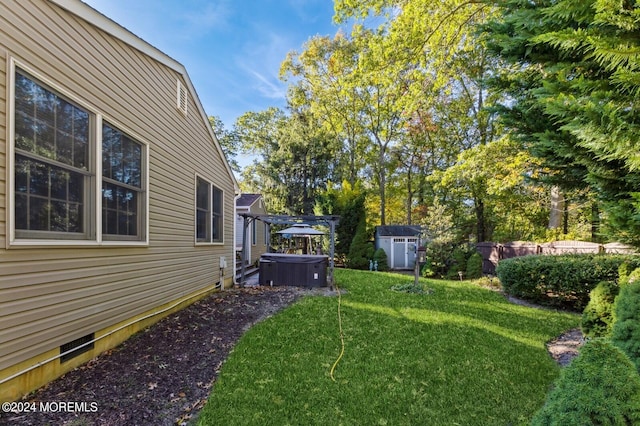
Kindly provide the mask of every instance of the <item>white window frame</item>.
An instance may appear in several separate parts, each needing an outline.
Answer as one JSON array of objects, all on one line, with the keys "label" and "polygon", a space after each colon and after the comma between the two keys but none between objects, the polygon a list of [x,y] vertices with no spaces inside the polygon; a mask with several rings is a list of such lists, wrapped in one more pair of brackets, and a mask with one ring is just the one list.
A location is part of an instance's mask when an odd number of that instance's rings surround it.
[{"label": "white window frame", "polygon": [[258,241],[257,223],[255,219],[254,219],[252,223],[252,234],[251,239],[252,237],[252,246],[256,246]]},{"label": "white window frame", "polygon": [[[149,199],[148,195],[149,191],[149,145],[140,138],[120,124],[111,120],[106,119],[101,114],[100,119],[100,127],[97,132],[100,140],[99,144],[100,154],[97,158],[100,168],[100,175],[97,177],[101,185],[99,193],[100,221],[97,225],[100,232],[100,236],[104,244],[121,243],[125,242],[130,243],[134,243],[143,242],[148,245],[149,225]],[[141,198],[138,202],[140,209],[137,220],[138,221],[139,235],[133,236],[114,234],[103,234],[102,227],[102,214],[103,210],[102,199],[102,183],[104,178],[102,167],[102,129],[105,123],[111,128],[130,138],[132,142],[139,144],[142,148],[141,159],[141,186],[137,192]],[[119,183],[118,186],[127,187],[125,183]]]},{"label": "white window frame", "polygon": [[[10,56],[7,76],[7,112],[9,120],[6,163],[7,201],[7,231],[6,248],[48,246],[66,247],[89,246],[149,246],[149,166],[150,146],[145,140],[113,119],[109,118],[85,101],[62,87],[32,67]],[[20,237],[16,236],[15,187],[15,95],[16,73],[18,68],[56,94],[67,99],[91,114],[90,142],[91,146],[90,165],[89,169],[92,176],[90,187],[85,190],[90,193],[85,203],[90,203],[85,221],[88,229],[86,238],[79,239],[64,238],[60,233],[51,233],[52,238]],[[140,202],[142,218],[139,223],[139,237],[134,240],[129,237],[120,239],[112,235],[107,239],[103,239],[102,228],[102,130],[103,120],[132,138],[142,146],[142,189],[140,194],[144,199]]]},{"label": "white window frame", "polygon": [[269,225],[265,222],[263,223],[264,241],[264,245],[268,247],[269,243]]},{"label": "white window frame", "polygon": [[[194,180],[194,243],[196,246],[219,245],[219,246],[224,245],[225,237],[225,198],[226,198],[224,190],[210,180],[196,173]],[[209,212],[207,235],[206,241],[200,240],[198,238],[198,219],[197,215],[198,209],[198,184],[200,180],[208,185],[208,214]],[[220,191],[222,197],[221,204],[221,212],[220,216],[221,222],[220,229],[221,235],[221,239],[217,240],[213,240],[214,229],[213,225],[214,211],[214,189]]]}]

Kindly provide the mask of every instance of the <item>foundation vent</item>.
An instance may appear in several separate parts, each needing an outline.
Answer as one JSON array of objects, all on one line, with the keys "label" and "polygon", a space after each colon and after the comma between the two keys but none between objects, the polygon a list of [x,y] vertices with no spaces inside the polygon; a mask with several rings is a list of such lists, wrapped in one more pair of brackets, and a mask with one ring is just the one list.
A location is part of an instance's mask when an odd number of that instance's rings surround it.
[{"label": "foundation vent", "polygon": [[84,336],[67,343],[63,344],[60,348],[61,357],[60,360],[61,362],[65,362],[69,360],[93,349],[94,345],[93,341],[95,338],[93,332],[91,334]]}]

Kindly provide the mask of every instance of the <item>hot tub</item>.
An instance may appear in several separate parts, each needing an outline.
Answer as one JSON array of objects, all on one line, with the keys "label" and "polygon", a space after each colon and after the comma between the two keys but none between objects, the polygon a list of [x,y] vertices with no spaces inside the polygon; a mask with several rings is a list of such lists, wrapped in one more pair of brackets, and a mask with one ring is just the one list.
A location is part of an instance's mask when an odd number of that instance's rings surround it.
[{"label": "hot tub", "polygon": [[269,253],[261,255],[259,269],[259,284],[266,286],[288,286],[311,287],[323,287],[328,285],[327,280],[328,256],[324,255],[304,255],[284,254]]}]

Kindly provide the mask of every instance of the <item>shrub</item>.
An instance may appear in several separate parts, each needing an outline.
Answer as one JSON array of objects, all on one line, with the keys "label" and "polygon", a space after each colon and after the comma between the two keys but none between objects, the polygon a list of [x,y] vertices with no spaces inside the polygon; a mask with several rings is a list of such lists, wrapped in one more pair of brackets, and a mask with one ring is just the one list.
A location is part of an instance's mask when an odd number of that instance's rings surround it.
[{"label": "shrub", "polygon": [[386,252],[382,248],[378,248],[374,253],[373,258],[373,260],[377,262],[378,267],[378,271],[388,271],[389,269],[388,261]]},{"label": "shrub", "polygon": [[589,340],[582,348],[579,355],[562,372],[554,387],[549,393],[545,404],[532,420],[532,425],[623,425],[640,424],[640,378],[632,363],[624,353],[607,340],[601,339]]},{"label": "shrub", "polygon": [[452,258],[452,254],[454,250],[454,244],[450,241],[433,241],[427,245],[426,250],[427,262],[424,268],[428,271],[428,276],[445,277],[450,267],[453,262]]},{"label": "shrub", "polygon": [[474,252],[467,261],[466,274],[466,279],[477,279],[482,277],[482,267],[483,261],[482,257],[479,252]]},{"label": "shrub", "polygon": [[471,254],[470,250],[465,247],[455,247],[450,255],[450,257],[448,260],[449,267],[447,271],[446,278],[449,279],[459,279],[460,277],[459,272],[465,273],[467,266],[467,261]]},{"label": "shrub", "polygon": [[574,254],[557,256],[545,255],[526,256],[502,260],[497,266],[496,271],[506,293],[545,305],[570,308],[582,312],[589,300],[589,293],[600,281],[618,281],[618,269],[623,262],[627,262],[635,268],[640,267],[640,256],[628,255]]},{"label": "shrub", "polygon": [[624,283],[628,282],[629,274],[632,271],[629,271],[629,264],[628,262],[624,262],[619,266],[618,270],[619,282],[624,282]]},{"label": "shrub", "polygon": [[422,266],[420,274],[422,277],[429,278],[436,276],[434,272],[431,268],[431,262],[429,258],[427,256],[425,264]]},{"label": "shrub", "polygon": [[497,277],[489,275],[490,276],[483,276],[479,278],[472,281],[473,284],[484,287],[489,288],[496,290],[500,290],[502,288],[499,280]]},{"label": "shrub", "polygon": [[[422,270],[422,276],[452,279],[459,280],[459,272],[463,272],[464,276],[467,277],[468,261],[475,252],[475,250],[470,250],[466,244],[460,245],[451,240],[434,240],[429,243],[426,248],[426,263]],[[480,275],[468,278],[477,278],[481,276],[482,260],[480,256]]]},{"label": "shrub", "polygon": [[619,285],[612,281],[601,281],[590,293],[590,299],[582,315],[582,320],[581,327],[584,335],[591,338],[602,337],[608,336],[611,332],[614,319],[614,315],[613,310],[615,299],[619,291]]},{"label": "shrub", "polygon": [[369,269],[369,263],[373,256],[374,252],[374,247],[372,242],[368,240],[366,230],[366,224],[364,219],[361,220],[354,238],[351,244],[347,258],[347,267],[353,269],[358,269],[365,270]]},{"label": "shrub", "polygon": [[[612,342],[617,346],[623,350],[636,366],[640,372],[640,280],[637,280],[622,286],[615,303],[615,320],[611,335]],[[634,275],[635,271],[630,276],[630,278]]]},{"label": "shrub", "polygon": [[625,284],[628,283],[633,283],[639,281],[640,281],[640,268],[637,268],[631,273],[627,276],[624,282]]}]

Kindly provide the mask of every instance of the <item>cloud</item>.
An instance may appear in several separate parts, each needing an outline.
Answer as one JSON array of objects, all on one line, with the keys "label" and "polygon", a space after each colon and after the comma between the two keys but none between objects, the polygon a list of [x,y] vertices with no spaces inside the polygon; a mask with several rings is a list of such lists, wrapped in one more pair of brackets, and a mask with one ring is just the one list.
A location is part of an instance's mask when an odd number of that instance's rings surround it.
[{"label": "cloud", "polygon": [[202,35],[208,33],[212,30],[225,30],[230,28],[229,20],[233,14],[233,10],[229,1],[208,2],[194,5],[188,8],[189,12],[182,15],[185,25],[185,29],[189,29],[189,33]]},{"label": "cloud", "polygon": [[247,75],[251,86],[261,94],[264,98],[284,100],[286,95],[286,85],[279,80],[279,73],[280,65],[288,52],[295,44],[293,41],[282,35],[273,31],[264,31],[256,30],[256,37],[252,40],[260,40],[260,42],[248,43],[243,46],[240,54],[236,55],[235,60],[237,64]]},{"label": "cloud", "polygon": [[271,99],[277,99],[281,100],[285,98],[286,94],[286,87],[278,79],[268,75],[263,74],[255,70],[248,70],[249,73],[255,77],[254,83],[258,83],[255,86],[258,91],[265,97]]}]

